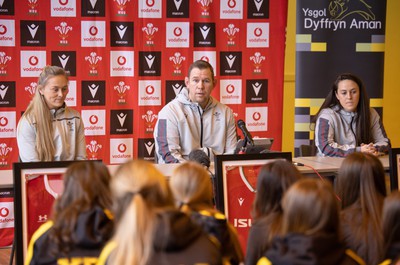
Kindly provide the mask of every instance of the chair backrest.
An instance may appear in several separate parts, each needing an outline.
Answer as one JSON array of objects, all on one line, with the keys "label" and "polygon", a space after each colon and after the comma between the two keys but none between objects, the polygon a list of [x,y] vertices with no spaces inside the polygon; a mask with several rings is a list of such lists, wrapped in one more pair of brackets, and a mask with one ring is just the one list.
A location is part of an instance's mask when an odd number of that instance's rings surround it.
[{"label": "chair backrest", "polygon": [[315,156],[317,151],[316,148],[317,147],[313,144],[309,145],[300,145],[299,150],[299,155],[302,156]]}]

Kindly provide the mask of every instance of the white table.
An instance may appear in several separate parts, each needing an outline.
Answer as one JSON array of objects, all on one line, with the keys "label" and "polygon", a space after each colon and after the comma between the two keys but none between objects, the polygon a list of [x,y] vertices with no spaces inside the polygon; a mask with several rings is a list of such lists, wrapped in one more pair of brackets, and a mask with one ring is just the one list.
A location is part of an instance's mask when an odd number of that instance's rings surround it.
[{"label": "white table", "polygon": [[[311,156],[307,157],[298,157],[291,159],[296,163],[300,163],[305,166],[297,166],[300,172],[307,176],[316,177],[319,173],[322,177],[331,176],[336,176],[342,163],[344,160],[344,158],[334,157],[326,157]],[[388,191],[393,189],[390,184],[392,181],[389,174],[390,168],[389,161],[389,157],[390,156],[387,155],[379,157],[385,170],[386,174],[386,179],[387,187]]]},{"label": "white table", "polygon": [[[311,156],[307,157],[298,157],[291,159],[295,162],[304,164],[304,166],[298,166],[298,169],[303,173],[314,173],[314,169],[321,173],[337,173],[344,159],[339,157],[326,157]],[[389,170],[389,159],[387,155],[379,157],[379,158],[382,163],[385,170]]]},{"label": "white table", "polygon": [[[298,169],[304,174],[315,174],[314,168],[318,173],[325,175],[333,175],[337,173],[344,159],[345,158],[329,157],[322,157],[312,156],[310,157],[298,157],[291,159],[295,162],[304,164],[304,166],[298,166]],[[13,174],[12,170],[2,170],[0,173],[0,187],[13,187]],[[166,176],[171,176],[172,172],[179,164],[156,164],[157,168]],[[383,156],[379,158],[382,162],[385,170],[388,171],[389,169],[389,160],[388,156]],[[118,165],[109,165],[110,172],[113,173]]]}]

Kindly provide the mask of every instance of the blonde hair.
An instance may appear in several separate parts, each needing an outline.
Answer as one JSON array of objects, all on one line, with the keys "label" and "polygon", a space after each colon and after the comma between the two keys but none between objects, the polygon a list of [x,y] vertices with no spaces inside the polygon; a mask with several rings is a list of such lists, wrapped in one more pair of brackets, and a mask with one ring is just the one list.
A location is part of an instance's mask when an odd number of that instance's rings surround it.
[{"label": "blonde hair", "polygon": [[283,212],[283,226],[282,230],[283,234],[292,233],[300,233],[306,235],[327,234],[339,236],[339,204],[334,194],[332,184],[317,179],[305,178],[299,180],[292,185],[285,194],[282,202]]},{"label": "blonde hair", "polygon": [[39,76],[38,81],[37,87],[34,95],[26,110],[22,116],[25,116],[30,123],[35,124],[36,130],[36,150],[38,154],[40,161],[51,161],[54,159],[55,147],[53,140],[53,131],[52,118],[50,110],[47,105],[44,98],[40,92],[46,85],[48,80],[54,76],[63,75],[68,80],[68,76],[64,69],[60,67],[56,66],[45,66]]},{"label": "blonde hair", "polygon": [[110,264],[119,264],[142,265],[147,264],[152,254],[154,239],[154,234],[158,224],[157,217],[157,213],[168,208],[173,208],[173,199],[166,178],[155,167],[152,163],[142,160],[133,160],[119,166],[111,183],[111,189],[115,198],[115,205],[114,210],[117,224],[117,228],[113,239],[117,243],[117,247],[110,257]]},{"label": "blonde hair", "polygon": [[200,210],[200,206],[212,206],[213,191],[210,176],[206,169],[202,166],[194,162],[189,161],[182,164],[177,167],[174,171],[169,181],[172,192],[174,195],[176,202],[178,206],[182,206],[182,211],[189,211],[186,207],[196,211]]}]

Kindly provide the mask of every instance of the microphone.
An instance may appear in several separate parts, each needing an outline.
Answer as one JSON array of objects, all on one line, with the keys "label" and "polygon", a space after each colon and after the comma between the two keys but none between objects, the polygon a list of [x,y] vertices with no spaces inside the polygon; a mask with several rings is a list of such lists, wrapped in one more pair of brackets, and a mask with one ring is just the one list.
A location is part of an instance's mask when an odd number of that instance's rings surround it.
[{"label": "microphone", "polygon": [[248,131],[246,127],[245,122],[242,120],[238,120],[237,124],[238,126],[241,130],[244,136],[245,140],[253,146],[254,146],[254,142],[251,135]]},{"label": "microphone", "polygon": [[193,161],[198,163],[208,168],[210,167],[210,159],[206,153],[203,150],[199,149],[195,149],[190,152],[188,158],[191,161]]}]

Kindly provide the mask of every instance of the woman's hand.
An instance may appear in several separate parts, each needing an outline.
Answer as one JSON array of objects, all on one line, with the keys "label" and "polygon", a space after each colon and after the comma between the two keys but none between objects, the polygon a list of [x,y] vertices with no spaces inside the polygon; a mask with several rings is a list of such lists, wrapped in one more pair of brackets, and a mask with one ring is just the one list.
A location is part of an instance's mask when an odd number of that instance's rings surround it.
[{"label": "woman's hand", "polygon": [[375,147],[374,147],[373,143],[368,143],[370,144],[361,144],[361,152],[365,153],[369,153],[377,156],[379,155],[379,153]]}]

